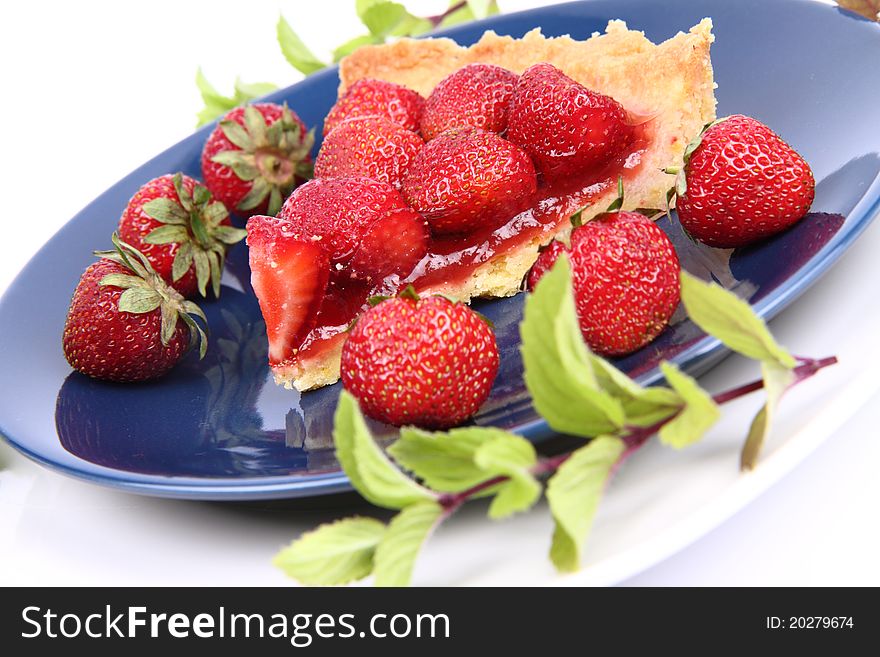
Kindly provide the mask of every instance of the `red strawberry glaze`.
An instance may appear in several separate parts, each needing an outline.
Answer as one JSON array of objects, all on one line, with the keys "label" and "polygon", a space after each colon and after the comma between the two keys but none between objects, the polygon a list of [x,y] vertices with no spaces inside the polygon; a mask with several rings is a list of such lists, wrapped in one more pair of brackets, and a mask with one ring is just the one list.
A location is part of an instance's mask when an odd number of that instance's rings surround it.
[{"label": "red strawberry glaze", "polygon": [[650,143],[650,121],[634,127],[633,141],[621,155],[597,171],[588,171],[580,180],[568,179],[556,182],[551,186],[539,184],[537,202],[529,209],[520,213],[498,228],[464,235],[432,236],[429,241],[427,254],[406,278],[390,277],[377,287],[351,278],[347,271],[332,272],[328,289],[318,313],[316,328],[311,331],[293,356],[278,365],[283,368],[295,363],[307,368],[310,360],[319,360],[329,351],[338,349],[345,338],[347,326],[368,306],[367,299],[375,294],[392,294],[410,283],[420,293],[461,282],[471,275],[475,269],[495,256],[511,252],[542,235],[553,235],[578,210],[591,204],[593,200],[616,186],[618,176],[623,176],[624,183],[636,175],[640,168],[641,155]]}]

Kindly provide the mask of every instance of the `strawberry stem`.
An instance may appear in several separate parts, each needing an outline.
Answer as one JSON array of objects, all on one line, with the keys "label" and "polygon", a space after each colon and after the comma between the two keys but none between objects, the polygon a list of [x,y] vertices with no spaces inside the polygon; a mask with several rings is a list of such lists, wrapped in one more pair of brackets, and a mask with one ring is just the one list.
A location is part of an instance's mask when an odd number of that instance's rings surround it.
[{"label": "strawberry stem", "polygon": [[445,18],[466,6],[467,2],[463,0],[452,5],[444,12],[438,15],[430,16],[426,18],[432,25],[435,28],[439,26]]}]

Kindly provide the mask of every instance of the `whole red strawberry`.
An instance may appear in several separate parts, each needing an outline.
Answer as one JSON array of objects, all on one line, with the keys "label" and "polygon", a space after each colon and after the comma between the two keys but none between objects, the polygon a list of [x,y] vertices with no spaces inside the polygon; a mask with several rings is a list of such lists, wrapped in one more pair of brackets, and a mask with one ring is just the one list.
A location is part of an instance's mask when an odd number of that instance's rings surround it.
[{"label": "whole red strawberry", "polygon": [[155,272],[144,255],[113,236],[116,251],[99,253],[103,257],[85,270],[73,295],[63,333],[62,341],[65,357],[73,368],[91,377],[121,382],[143,381],[164,375],[181,359],[190,344],[200,342],[200,355],[204,355],[206,337],[191,315],[204,319],[202,312],[193,302],[185,300]]},{"label": "whole red strawberry", "polygon": [[681,224],[692,237],[710,246],[719,247],[736,247],[749,244],[777,233],[793,225],[807,213],[814,199],[815,183],[811,169],[804,159],[765,125],[750,117],[735,115],[714,123],[686,149],[686,160],[678,181],[676,206]]},{"label": "whole red strawberry", "polygon": [[185,297],[191,297],[198,291],[205,297],[210,282],[216,297],[220,292],[220,280],[228,247],[244,238],[245,231],[231,226],[228,212],[223,204],[213,200],[209,191],[192,178],[179,173],[159,177],[143,185],[130,200],[122,214],[118,227],[120,238],[145,255],[159,275]]},{"label": "whole red strawberry", "polygon": [[621,153],[631,139],[632,133],[624,108],[614,99],[591,90],[576,82],[550,64],[542,63],[531,67],[523,73],[516,86],[509,106],[507,138],[524,149],[532,158],[538,171],[551,181],[579,175],[602,166]]},{"label": "whole red strawberry", "polygon": [[247,215],[265,213],[276,214],[288,194],[301,182],[312,176],[312,166],[310,152],[314,142],[314,136],[295,113],[285,106],[263,103],[235,108],[224,116],[206,141],[201,158],[203,176],[208,189],[231,210]]},{"label": "whole red strawberry", "polygon": [[537,181],[534,166],[524,151],[496,134],[475,128],[449,130],[429,142],[420,150],[404,178],[402,191],[408,203],[425,217],[435,234],[469,233],[479,229],[495,228],[531,205],[536,195]]},{"label": "whole red strawberry", "polygon": [[507,110],[519,75],[498,66],[486,64],[469,64],[442,80],[434,89],[426,101],[420,124],[421,133],[425,140],[430,140],[446,130],[456,127],[474,127],[501,134],[507,130]]},{"label": "whole red strawberry", "polygon": [[570,250],[555,245],[541,253],[528,279],[529,288],[533,289],[544,272],[552,266],[560,253],[567,252],[572,268],[573,288],[579,322],[584,339],[594,352],[608,356],[623,356],[652,342],[663,331],[680,301],[680,267],[678,257],[668,237],[653,221],[638,213],[622,211],[602,214],[572,232]]},{"label": "whole red strawberry", "polygon": [[329,178],[345,176],[362,176],[388,183],[399,190],[403,176],[424,143],[419,135],[383,117],[375,116],[349,119],[342,122],[325,138],[315,164],[315,176],[319,178]]},{"label": "whole red strawberry", "polygon": [[413,132],[418,132],[420,119],[424,106],[424,98],[416,92],[398,84],[380,80],[367,78],[357,81],[349,87],[343,96],[339,98],[328,114],[324,122],[323,135],[327,136],[338,124],[347,119],[358,117],[375,116],[386,118]]},{"label": "whole red strawberry", "polygon": [[427,227],[423,218],[408,206],[399,192],[389,184],[363,177],[341,177],[328,179],[315,179],[298,188],[286,201],[279,215],[285,226],[285,231],[304,239],[316,242],[325,250],[335,271],[348,271],[353,277],[380,280],[392,273],[406,275],[425,254],[427,247]]},{"label": "whole red strawberry", "polygon": [[409,287],[400,297],[384,300],[358,318],[343,347],[341,362],[341,378],[344,386],[359,402],[364,413],[373,418],[396,426],[411,424],[434,429],[447,428],[459,424],[474,414],[487,399],[499,365],[499,355],[493,331],[484,319],[465,305],[437,296],[420,299]]}]

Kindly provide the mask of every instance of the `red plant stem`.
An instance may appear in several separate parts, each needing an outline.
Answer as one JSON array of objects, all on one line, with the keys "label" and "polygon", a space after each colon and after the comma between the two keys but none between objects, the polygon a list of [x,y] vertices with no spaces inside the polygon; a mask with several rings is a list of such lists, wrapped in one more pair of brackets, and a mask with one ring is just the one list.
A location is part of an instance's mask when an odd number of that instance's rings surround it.
[{"label": "red plant stem", "polygon": [[[647,427],[627,427],[622,437],[626,447],[614,467],[615,471],[626,459],[644,445],[659,429],[676,417],[676,414]],[[438,501],[444,509],[444,516],[448,516],[469,499],[491,487],[509,480],[507,475],[499,475],[458,493],[445,493],[439,496]],[[809,378],[822,369],[838,362],[835,356],[819,359],[799,358],[800,364],[792,370],[795,375],[794,385]],[[763,380],[757,380],[717,394],[711,398],[719,405],[732,401],[765,387]],[[573,453],[568,452],[540,460],[531,470],[532,474],[538,476],[554,473]]]},{"label": "red plant stem", "polygon": [[449,7],[446,11],[441,14],[433,16],[430,16],[426,18],[432,25],[435,28],[448,16],[462,8],[467,4],[465,0],[456,3]]}]

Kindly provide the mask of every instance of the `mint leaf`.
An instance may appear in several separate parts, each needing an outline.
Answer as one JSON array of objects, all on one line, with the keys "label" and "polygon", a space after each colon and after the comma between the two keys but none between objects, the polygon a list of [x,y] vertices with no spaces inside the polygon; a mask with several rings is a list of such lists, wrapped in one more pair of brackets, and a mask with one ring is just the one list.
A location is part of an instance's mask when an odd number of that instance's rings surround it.
[{"label": "mint leaf", "polygon": [[273,564],[291,577],[306,585],[339,585],[364,578],[372,572],[375,551],[386,531],[385,525],[379,521],[371,518],[354,517],[323,525],[303,535],[289,546],[281,550],[273,559]]},{"label": "mint leaf", "polygon": [[782,396],[795,381],[795,374],[789,369],[781,366],[774,362],[763,362],[762,367],[762,373],[766,395],[766,400],[765,404],[755,417],[750,427],[746,442],[741,453],[741,470],[752,470],[756,465],[762,448],[770,429],[771,422],[775,414],[775,410]]},{"label": "mint leaf", "polygon": [[715,283],[706,283],[682,271],[681,276],[681,299],[690,318],[702,329],[720,340],[731,349],[753,359],[776,362],[781,366],[788,368],[794,367],[796,361],[791,354],[777,343],[762,320],[756,315],[748,303]]},{"label": "mint leaf", "polygon": [[310,50],[295,32],[283,16],[279,16],[276,30],[278,42],[284,56],[291,65],[304,74],[308,75],[326,67],[325,63],[319,60]]},{"label": "mint leaf", "polygon": [[223,115],[235,107],[254,99],[265,95],[277,89],[277,85],[270,83],[244,83],[240,79],[236,79],[233,96],[225,96],[216,90],[205,77],[200,67],[196,74],[196,84],[205,106],[197,115],[197,127],[204,125]]},{"label": "mint leaf", "polygon": [[403,19],[409,15],[404,6],[396,2],[384,1],[373,3],[368,7],[359,15],[363,23],[367,28],[371,35],[383,39],[387,36],[400,24]]},{"label": "mint leaf", "polygon": [[429,20],[408,14],[399,23],[395,29],[390,32],[389,36],[397,37],[406,36],[414,37],[425,34],[433,30],[434,26]]},{"label": "mint leaf", "polygon": [[362,46],[374,44],[382,42],[371,35],[364,35],[353,38],[334,49],[332,55],[334,63],[338,63],[342,58],[350,54]]},{"label": "mint leaf", "polygon": [[628,426],[643,427],[651,426],[677,413],[685,403],[676,392],[665,387],[642,387],[610,363],[595,355],[591,355],[591,361],[596,379],[601,388],[620,401],[624,410],[625,422]]},{"label": "mint leaf", "polygon": [[364,498],[375,505],[397,509],[422,501],[435,499],[434,494],[416,483],[399,470],[386,456],[374,440],[367,427],[356,400],[351,394],[342,390],[334,418],[334,429],[333,434],[336,447],[336,455],[343,469],[353,485]]},{"label": "mint leaf", "polygon": [[436,491],[455,493],[464,491],[494,476],[475,463],[475,455],[481,446],[498,438],[510,435],[502,430],[489,427],[468,427],[453,429],[445,433],[432,433],[413,427],[403,427],[400,433],[400,438],[388,448],[388,453],[402,466],[424,481],[427,486]]},{"label": "mint leaf", "polygon": [[568,258],[564,256],[559,257],[554,267],[543,276],[533,292],[525,300],[524,319],[520,326],[522,341],[521,349],[525,368],[524,379],[536,409],[556,431],[573,435],[590,437],[604,433],[612,433],[624,426],[625,416],[621,403],[600,388],[591,364],[591,354],[583,340],[578,323],[571,286],[571,271]]},{"label": "mint leaf", "polygon": [[373,43],[381,43],[389,36],[416,36],[429,32],[434,27],[428,19],[418,17],[410,14],[402,4],[385,0],[356,0],[356,11],[358,16],[370,32]]},{"label": "mint leaf", "polygon": [[359,19],[363,22],[366,12],[376,5],[386,2],[388,0],[355,0],[355,10]]},{"label": "mint leaf", "polygon": [[579,568],[582,548],[590,529],[600,500],[613,468],[624,452],[626,446],[620,438],[609,436],[600,436],[576,451],[561,465],[554,476],[548,482],[546,494],[556,525],[551,546],[550,557],[557,569],[564,572],[572,572]]},{"label": "mint leaf", "polygon": [[475,463],[492,477],[502,475],[509,476],[509,480],[499,485],[497,492],[490,506],[488,514],[491,519],[499,519],[528,509],[537,501],[541,493],[541,485],[529,471],[537,462],[537,456],[533,445],[525,439],[511,434],[506,434],[489,441],[477,449],[474,459]]},{"label": "mint leaf", "polygon": [[495,12],[492,11],[492,6],[496,3],[492,0],[467,0],[467,4],[476,19],[481,19],[485,18],[493,13],[497,13],[497,5],[495,8]]},{"label": "mint leaf", "polygon": [[660,368],[669,384],[684,401],[684,405],[677,416],[660,428],[658,435],[661,443],[680,449],[700,440],[705,433],[720,417],[720,410],[709,394],[704,391],[693,378],[683,373],[672,363],[665,361],[660,364]]},{"label": "mint leaf", "polygon": [[240,78],[236,78],[234,85],[236,104],[240,105],[250,100],[264,96],[278,89],[277,85],[273,83],[262,82],[252,83],[245,83]]},{"label": "mint leaf", "polygon": [[405,586],[409,584],[416,558],[422,545],[430,533],[443,516],[443,508],[435,502],[420,502],[404,508],[390,523],[375,553],[375,585],[384,587],[395,586]]}]

